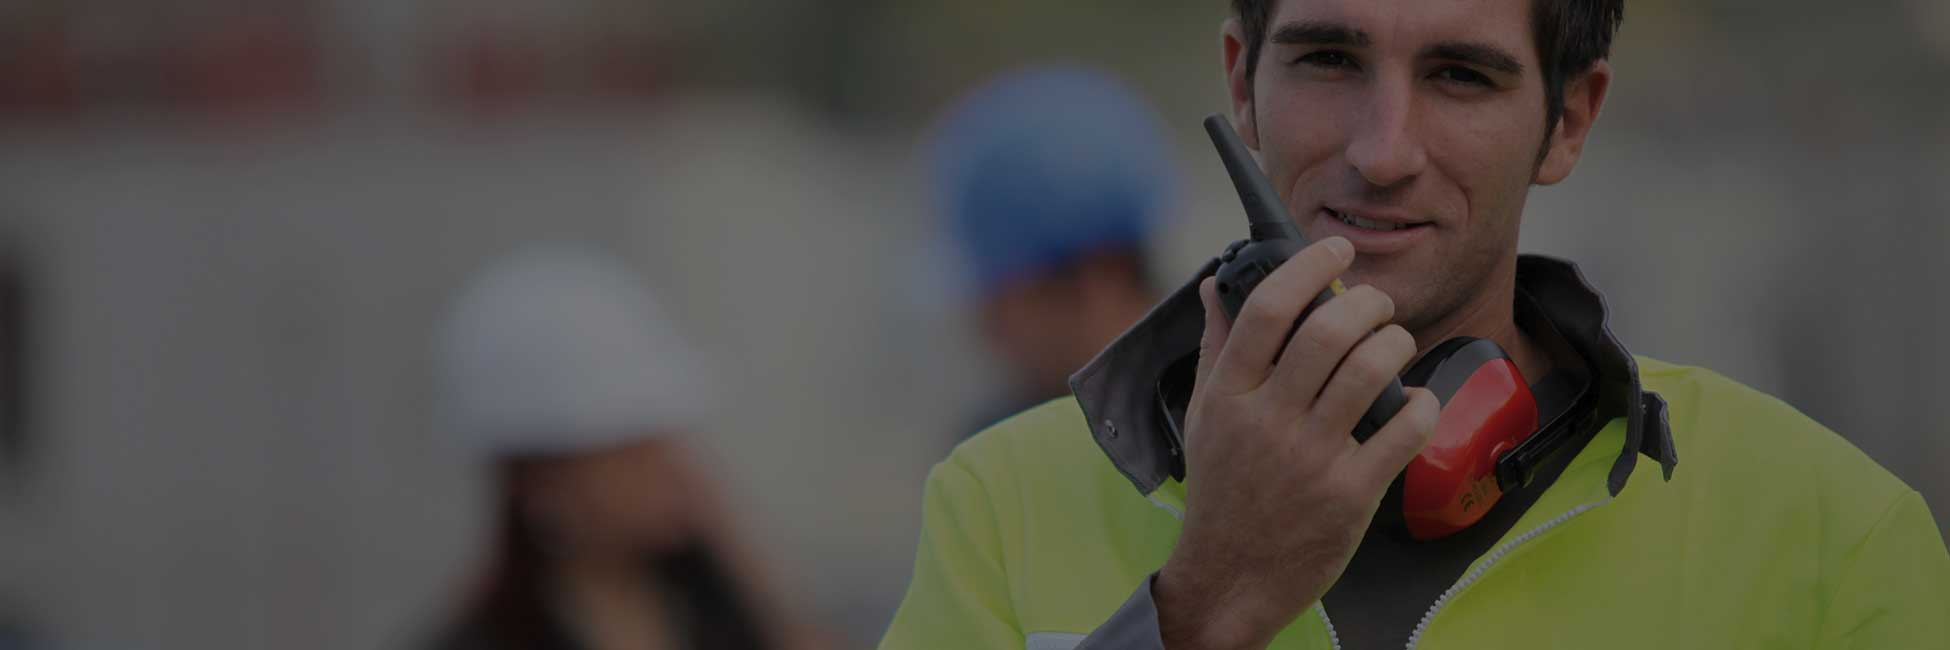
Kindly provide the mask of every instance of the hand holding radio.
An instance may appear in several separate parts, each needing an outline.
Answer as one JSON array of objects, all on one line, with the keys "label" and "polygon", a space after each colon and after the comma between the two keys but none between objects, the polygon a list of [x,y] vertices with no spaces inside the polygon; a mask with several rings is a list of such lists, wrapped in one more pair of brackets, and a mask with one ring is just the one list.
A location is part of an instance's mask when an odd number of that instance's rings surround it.
[{"label": "hand holding radio", "polygon": [[[1154,585],[1161,633],[1169,647],[1260,647],[1329,589],[1349,561],[1391,481],[1424,446],[1437,421],[1438,401],[1425,389],[1401,389],[1398,375],[1416,353],[1415,341],[1404,328],[1387,324],[1393,315],[1393,301],[1371,286],[1338,292],[1336,277],[1354,261],[1353,245],[1339,237],[1306,246],[1297,237],[1266,237],[1278,227],[1293,228],[1255,166],[1248,173],[1226,150],[1231,128],[1217,117],[1207,125],[1239,184],[1250,215],[1277,214],[1280,223],[1254,218],[1254,241],[1228,249],[1230,267],[1200,287],[1206,315],[1194,390],[1186,415],[1187,508],[1183,533]],[[1364,444],[1351,434],[1373,417],[1375,403],[1392,389],[1397,400]],[[1247,259],[1253,244],[1276,240],[1295,243],[1291,257]]]}]

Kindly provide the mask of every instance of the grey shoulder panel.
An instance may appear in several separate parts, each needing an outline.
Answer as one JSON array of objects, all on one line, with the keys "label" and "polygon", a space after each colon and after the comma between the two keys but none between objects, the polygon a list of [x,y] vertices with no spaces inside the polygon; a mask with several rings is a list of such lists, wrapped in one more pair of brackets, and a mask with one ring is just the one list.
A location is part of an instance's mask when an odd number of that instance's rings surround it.
[{"label": "grey shoulder panel", "polygon": [[1152,595],[1151,588],[1157,574],[1153,573],[1145,578],[1132,595],[1110,618],[1075,646],[1075,650],[1164,650],[1159,630],[1158,613]]}]

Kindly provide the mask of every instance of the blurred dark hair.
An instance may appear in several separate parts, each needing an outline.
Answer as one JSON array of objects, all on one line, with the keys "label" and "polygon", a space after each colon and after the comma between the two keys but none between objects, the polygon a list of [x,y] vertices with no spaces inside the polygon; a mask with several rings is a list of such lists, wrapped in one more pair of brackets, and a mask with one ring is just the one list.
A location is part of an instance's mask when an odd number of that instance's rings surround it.
[{"label": "blurred dark hair", "polygon": [[459,621],[461,633],[456,636],[451,646],[474,645],[515,648],[538,648],[550,645],[550,616],[544,596],[544,565],[547,561],[534,530],[522,512],[520,489],[521,477],[533,471],[537,462],[531,459],[503,459],[495,469],[496,506],[493,557],[484,591],[480,592]]},{"label": "blurred dark hair", "polygon": [[[551,568],[538,531],[522,513],[520,487],[525,476],[533,472],[546,458],[510,458],[496,466],[497,508],[495,555],[484,587],[457,620],[456,625],[434,644],[439,648],[514,648],[529,649],[574,647],[575,641],[552,610],[546,596]],[[749,602],[713,550],[697,543],[663,555],[645,557],[645,579],[661,584],[667,597],[667,614],[690,648],[705,650],[758,650],[769,647]]]},{"label": "blurred dark hair", "polygon": [[[1613,38],[1623,19],[1624,0],[1532,0],[1531,11],[1533,38],[1539,57],[1546,95],[1546,140],[1550,136],[1562,114],[1564,89],[1569,79],[1588,70],[1597,61],[1608,58]],[[1231,0],[1232,8],[1239,18],[1245,39],[1246,75],[1249,80],[1254,76],[1274,6],[1279,0]]]}]

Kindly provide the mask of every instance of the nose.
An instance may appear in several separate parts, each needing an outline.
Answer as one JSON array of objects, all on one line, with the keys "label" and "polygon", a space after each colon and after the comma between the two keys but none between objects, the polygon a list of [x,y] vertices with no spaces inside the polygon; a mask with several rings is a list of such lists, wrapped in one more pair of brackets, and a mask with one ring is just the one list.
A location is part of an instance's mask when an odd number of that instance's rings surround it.
[{"label": "nose", "polygon": [[1427,153],[1414,129],[1412,91],[1404,84],[1389,84],[1376,89],[1367,112],[1357,122],[1345,154],[1348,162],[1368,183],[1383,188],[1395,186],[1414,179],[1427,166]]}]

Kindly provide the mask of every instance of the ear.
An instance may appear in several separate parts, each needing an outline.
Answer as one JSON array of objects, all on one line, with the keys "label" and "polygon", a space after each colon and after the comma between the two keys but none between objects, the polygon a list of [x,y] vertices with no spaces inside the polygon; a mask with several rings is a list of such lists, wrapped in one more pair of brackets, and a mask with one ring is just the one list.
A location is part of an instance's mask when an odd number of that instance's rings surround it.
[{"label": "ear", "polygon": [[1225,71],[1229,94],[1232,121],[1245,144],[1256,152],[1259,148],[1254,107],[1252,80],[1247,75],[1247,55],[1243,27],[1236,17],[1225,20],[1221,27],[1222,61]]},{"label": "ear", "polygon": [[1568,178],[1580,158],[1584,144],[1602,108],[1611,78],[1611,70],[1607,61],[1598,60],[1587,71],[1568,82],[1563,96],[1564,109],[1547,145],[1548,150],[1533,179],[1534,184],[1546,186],[1556,184]]}]

